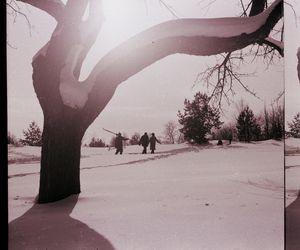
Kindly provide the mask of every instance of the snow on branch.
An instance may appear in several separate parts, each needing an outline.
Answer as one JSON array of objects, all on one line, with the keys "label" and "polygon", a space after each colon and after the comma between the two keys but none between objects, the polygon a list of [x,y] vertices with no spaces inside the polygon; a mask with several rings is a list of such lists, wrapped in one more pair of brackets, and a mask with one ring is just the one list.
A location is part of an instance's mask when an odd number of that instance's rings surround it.
[{"label": "snow on branch", "polygon": [[78,44],[73,46],[70,50],[65,62],[65,66],[62,69],[60,75],[60,82],[59,89],[62,100],[65,105],[75,109],[82,108],[85,104],[88,98],[88,94],[91,88],[88,84],[82,84],[75,78],[74,74],[74,70],[78,59],[80,54],[83,49],[83,46]]},{"label": "snow on branch", "polygon": [[[131,53],[135,50],[152,45],[155,46],[162,41],[173,39],[174,46],[178,46],[178,51],[174,51],[174,53],[184,53],[194,55],[210,55],[233,51],[241,48],[254,42],[264,39],[269,33],[274,25],[282,16],[282,0],[276,0],[267,10],[258,15],[251,17],[238,17],[226,18],[204,19],[182,19],[172,20],[155,26],[137,35],[113,50],[105,56],[94,71],[94,74],[102,70],[102,69],[115,62],[117,58],[124,57]],[[212,44],[206,47],[200,43],[190,47],[184,45],[184,40],[189,41],[198,39],[211,43],[212,40],[217,41],[234,39],[235,37],[237,39],[237,43],[233,45],[229,42],[218,49],[217,47]],[[274,23],[272,27],[267,27],[267,21],[270,17],[273,12],[274,14]],[[248,41],[244,41],[246,37],[250,37]],[[240,40],[242,44],[238,45],[238,40]],[[276,9],[278,13],[274,13]]]},{"label": "snow on branch", "polygon": [[[89,14],[88,18],[84,21],[79,21],[77,33],[78,31],[78,40],[71,46],[66,59],[60,75],[60,83],[59,88],[60,94],[62,98],[63,103],[71,108],[78,109],[82,108],[85,104],[88,98],[88,94],[92,88],[91,82],[80,83],[78,79],[79,79],[81,67],[84,60],[89,50],[92,46],[96,39],[102,23],[102,1],[98,0],[89,0]],[[65,25],[61,24],[53,34],[53,36],[63,35]],[[74,5],[73,7],[70,0],[67,6],[70,12],[73,8],[77,8],[76,1],[72,2]],[[78,21],[83,13],[78,10],[76,15],[78,15],[74,17]],[[83,2],[81,3],[85,6]]]},{"label": "snow on branch", "polygon": [[265,39],[276,24],[282,18],[282,6],[283,0],[276,0],[272,5],[263,12],[255,16],[249,17],[216,18],[214,19],[178,19],[169,21],[155,26],[133,37],[111,51],[99,61],[86,81],[90,84],[94,86],[86,106],[84,110],[98,105],[98,111],[102,109],[111,98],[117,86],[122,82],[153,63],[169,55],[179,53],[191,55],[211,55],[238,50],[255,43],[260,42]]}]

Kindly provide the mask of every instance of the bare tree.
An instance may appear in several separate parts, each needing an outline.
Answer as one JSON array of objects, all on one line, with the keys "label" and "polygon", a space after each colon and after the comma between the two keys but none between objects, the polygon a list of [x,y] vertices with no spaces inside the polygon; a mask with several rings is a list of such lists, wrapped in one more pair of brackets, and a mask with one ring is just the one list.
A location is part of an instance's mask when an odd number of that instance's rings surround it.
[{"label": "bare tree", "polygon": [[178,134],[178,126],[175,121],[170,121],[165,124],[164,132],[165,138],[165,139],[167,143],[174,144],[175,142],[176,137]]},{"label": "bare tree", "polygon": [[141,137],[139,133],[137,132],[135,132],[131,137],[129,142],[131,146],[132,145],[138,145],[140,140],[140,136]]},{"label": "bare tree", "polygon": [[[97,63],[85,81],[79,80],[82,65],[88,53],[95,42],[103,23],[102,0],[69,0],[65,3],[60,0],[18,0],[42,10],[50,15],[57,21],[57,25],[49,41],[39,51],[32,60],[34,88],[43,111],[44,120],[39,193],[38,201],[41,203],[55,201],[80,192],[80,160],[81,140],[86,130],[102,111],[113,96],[117,86],[149,65],[169,55],[180,53],[190,55],[205,56],[231,52],[239,50],[251,44],[262,44],[268,37],[272,29],[282,17],[282,10],[283,0],[277,0],[261,14],[255,16],[218,19],[177,19],[159,24],[140,33],[113,49]],[[83,20],[83,16],[87,8],[89,9],[87,18]],[[253,1],[253,8],[259,5],[259,1]]]},{"label": "bare tree", "polygon": [[[199,83],[206,85],[208,90],[213,89],[209,97],[221,107],[223,99],[230,103],[231,98],[229,98],[235,94],[234,85],[238,84],[247,92],[258,98],[257,94],[246,85],[243,83],[243,78],[255,75],[255,72],[247,73],[241,72],[241,66],[249,61],[252,63],[257,59],[262,58],[267,67],[274,62],[275,58],[282,58],[284,53],[283,48],[283,23],[279,29],[273,30],[273,35],[280,38],[280,42],[270,37],[263,38],[259,43],[251,44],[245,51],[245,49],[223,53],[217,56],[216,57],[216,63],[212,66],[208,66],[204,71],[200,72],[196,80],[196,84]],[[243,3],[246,1],[240,0],[240,4],[242,9],[241,17],[254,16],[260,14],[268,5],[266,0],[252,0],[247,3]],[[208,4],[211,5],[213,1]]]}]

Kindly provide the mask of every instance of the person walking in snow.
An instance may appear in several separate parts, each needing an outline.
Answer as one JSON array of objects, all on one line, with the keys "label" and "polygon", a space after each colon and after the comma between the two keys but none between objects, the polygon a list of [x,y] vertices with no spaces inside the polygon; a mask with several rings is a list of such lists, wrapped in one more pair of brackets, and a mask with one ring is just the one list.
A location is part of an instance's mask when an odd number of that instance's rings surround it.
[{"label": "person walking in snow", "polygon": [[147,154],[147,148],[149,144],[149,138],[147,133],[145,132],[143,136],[140,138],[139,145],[142,145],[143,147],[142,155],[143,154]]},{"label": "person walking in snow", "polygon": [[151,154],[154,154],[154,152],[156,148],[156,143],[157,141],[160,145],[162,143],[156,138],[154,133],[153,132],[149,140],[150,142],[150,146]]},{"label": "person walking in snow", "polygon": [[116,150],[115,154],[117,155],[118,153],[122,154],[123,152],[123,141],[127,140],[129,139],[122,136],[121,137],[121,133],[118,133],[115,140],[115,146]]}]

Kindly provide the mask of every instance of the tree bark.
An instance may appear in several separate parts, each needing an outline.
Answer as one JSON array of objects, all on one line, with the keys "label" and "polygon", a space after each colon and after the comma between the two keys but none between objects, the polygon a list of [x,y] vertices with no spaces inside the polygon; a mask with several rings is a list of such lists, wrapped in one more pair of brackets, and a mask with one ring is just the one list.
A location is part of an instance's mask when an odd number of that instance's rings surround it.
[{"label": "tree bark", "polygon": [[40,54],[33,62],[33,84],[43,111],[44,117],[44,122],[42,140],[41,165],[40,174],[40,182],[38,202],[41,203],[53,202],[67,197],[70,195],[80,193],[80,167],[81,141],[85,131],[82,127],[82,118],[84,114],[80,117],[78,109],[73,109],[63,104],[61,96],[59,92],[60,76],[61,69],[64,61],[66,50],[65,43],[60,43],[52,42],[48,49],[48,55]]},{"label": "tree bark", "polygon": [[49,117],[49,119],[44,121],[43,138],[43,144],[41,156],[40,184],[38,202],[41,203],[56,201],[67,197],[70,195],[80,193],[80,166],[81,146],[82,134],[80,131],[80,127],[72,121],[66,120],[65,117],[56,119],[53,117]]}]

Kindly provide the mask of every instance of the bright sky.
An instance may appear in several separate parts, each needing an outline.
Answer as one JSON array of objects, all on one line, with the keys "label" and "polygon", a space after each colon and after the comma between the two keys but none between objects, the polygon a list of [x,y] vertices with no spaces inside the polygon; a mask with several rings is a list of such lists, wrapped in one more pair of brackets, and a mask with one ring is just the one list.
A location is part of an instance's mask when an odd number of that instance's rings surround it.
[{"label": "bright sky", "polygon": [[[192,87],[199,72],[205,69],[206,65],[212,62],[215,57],[201,57],[181,55],[172,55],[150,66],[121,84],[109,104],[87,131],[85,137],[86,141],[93,136],[104,138],[108,144],[111,135],[101,129],[106,128],[115,131],[125,133],[130,136],[135,132],[154,132],[158,135],[162,134],[164,125],[170,120],[177,120],[177,112],[183,108],[184,98],[192,98],[195,92],[200,90],[205,91],[205,87],[201,84]],[[54,20],[46,14],[27,6],[26,12],[33,27],[30,36],[27,24],[20,15],[14,24],[8,21],[8,41],[13,48],[8,48],[8,130],[18,137],[22,137],[22,130],[28,127],[29,123],[34,120],[42,127],[43,119],[42,112],[33,89],[31,76],[32,72],[31,61],[34,54],[48,41],[55,26]],[[85,63],[82,72],[82,78],[86,77],[98,60],[112,48],[133,35],[155,24],[174,18],[158,1],[148,0],[144,1],[136,0],[123,1],[105,0],[104,4],[106,21],[95,45]],[[258,100],[240,88],[235,88],[237,95],[233,98],[236,102],[243,98],[256,113],[262,111],[265,103],[269,105],[277,96],[283,88],[283,68],[281,62],[265,71],[266,65],[254,64],[240,68],[244,72],[257,72],[255,77],[244,79],[245,84],[264,100]],[[199,0],[192,0],[188,4],[178,0],[168,1],[177,12],[179,17],[214,17],[235,16],[239,14],[240,10],[236,0],[226,1],[218,1],[208,8],[203,8],[209,1],[204,1],[201,5]],[[235,109],[234,104],[229,107],[224,106],[225,114],[224,120],[232,120]]]}]

